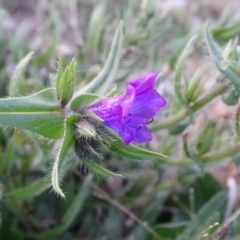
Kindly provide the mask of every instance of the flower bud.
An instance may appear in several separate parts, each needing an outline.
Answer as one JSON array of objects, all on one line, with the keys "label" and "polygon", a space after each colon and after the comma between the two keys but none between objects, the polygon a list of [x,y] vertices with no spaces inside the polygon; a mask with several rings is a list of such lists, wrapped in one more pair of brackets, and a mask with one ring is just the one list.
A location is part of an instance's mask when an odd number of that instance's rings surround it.
[{"label": "flower bud", "polygon": [[66,68],[63,73],[62,60],[62,58],[60,54],[58,65],[58,68],[56,80],[56,88],[57,96],[60,101],[62,107],[64,107],[69,101],[72,98],[74,85],[74,79],[76,64],[76,62],[73,58],[72,60],[67,68]]},{"label": "flower bud", "polygon": [[105,153],[107,142],[106,133],[107,135],[105,128],[102,124],[102,123],[90,117],[86,116],[85,116],[75,123],[75,142],[74,146],[75,152],[79,159],[84,162],[88,161],[92,161],[99,164],[103,161],[103,154]]}]

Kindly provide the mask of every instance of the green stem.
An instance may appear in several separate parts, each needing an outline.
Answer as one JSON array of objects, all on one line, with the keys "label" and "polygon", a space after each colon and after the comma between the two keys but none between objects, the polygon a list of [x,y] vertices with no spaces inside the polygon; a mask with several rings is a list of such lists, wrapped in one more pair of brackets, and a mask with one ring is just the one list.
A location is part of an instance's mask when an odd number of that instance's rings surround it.
[{"label": "green stem", "polygon": [[[220,95],[227,91],[229,87],[229,84],[225,81],[224,81],[207,94],[202,97],[196,102],[189,107],[192,112],[195,112],[204,106],[211,101],[216,97],[219,95]],[[165,121],[161,123],[157,124],[151,128],[152,133],[153,132],[158,130],[167,128],[172,126],[181,121],[188,116],[189,111],[187,109],[183,109],[183,110],[179,112],[173,116],[171,116]]]},{"label": "green stem", "polygon": [[223,159],[227,157],[233,156],[234,155],[240,151],[240,143],[233,145],[228,148],[224,149],[223,150],[216,153],[206,155],[201,158],[204,163],[208,163]]},{"label": "green stem", "polygon": [[[212,162],[221,160],[227,157],[230,157],[236,154],[240,151],[240,143],[234,145],[220,151],[219,152],[207,154],[203,156],[200,158],[202,162],[207,164]],[[167,162],[171,165],[178,166],[185,166],[194,164],[196,163],[187,157],[185,157],[175,162],[173,161],[171,161]]]}]

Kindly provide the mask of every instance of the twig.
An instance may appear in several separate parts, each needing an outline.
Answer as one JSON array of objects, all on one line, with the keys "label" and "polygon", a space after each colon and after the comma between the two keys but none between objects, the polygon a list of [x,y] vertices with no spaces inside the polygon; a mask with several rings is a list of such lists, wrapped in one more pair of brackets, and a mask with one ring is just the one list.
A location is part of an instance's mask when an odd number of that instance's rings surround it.
[{"label": "twig", "polygon": [[153,229],[146,223],[148,222],[144,222],[133,213],[127,209],[127,208],[111,197],[103,190],[98,187],[93,183],[91,183],[91,187],[97,192],[99,193],[95,194],[98,198],[102,199],[110,203],[114,206],[116,207],[124,213],[130,218],[134,220],[136,222],[148,232],[156,239],[159,240],[163,240],[163,238]]},{"label": "twig", "polygon": [[[120,203],[111,197],[110,195],[93,183],[90,183],[91,188],[97,192],[95,195],[95,196],[108,202],[117,208],[124,213],[130,218],[134,220],[136,222],[150,234],[157,240],[164,240],[156,231],[149,226],[148,226],[147,222],[144,222],[133,213]],[[81,178],[81,176],[78,170],[74,169],[75,174]]]}]

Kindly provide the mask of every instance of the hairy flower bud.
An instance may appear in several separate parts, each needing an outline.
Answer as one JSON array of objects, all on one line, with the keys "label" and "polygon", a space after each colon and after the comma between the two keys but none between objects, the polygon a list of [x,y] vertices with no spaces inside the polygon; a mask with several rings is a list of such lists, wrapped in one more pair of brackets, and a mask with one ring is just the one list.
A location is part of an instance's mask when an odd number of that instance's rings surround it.
[{"label": "hairy flower bud", "polygon": [[100,164],[103,160],[104,159],[103,154],[105,153],[107,144],[106,129],[101,122],[100,122],[93,118],[84,116],[83,118],[75,123],[75,142],[74,146],[75,152],[79,158],[83,163],[87,161],[92,161],[97,163]]}]

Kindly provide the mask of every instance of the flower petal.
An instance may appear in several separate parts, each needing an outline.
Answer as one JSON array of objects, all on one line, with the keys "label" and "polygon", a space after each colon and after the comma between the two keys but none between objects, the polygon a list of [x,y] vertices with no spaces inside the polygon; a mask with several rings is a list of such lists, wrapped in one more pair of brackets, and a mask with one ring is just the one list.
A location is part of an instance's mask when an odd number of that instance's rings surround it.
[{"label": "flower petal", "polygon": [[111,128],[117,132],[121,137],[126,145],[129,145],[130,142],[134,140],[133,139],[135,134],[135,129],[122,124],[121,122],[115,122],[109,121],[111,122],[105,122],[105,125]]},{"label": "flower petal", "polygon": [[135,95],[136,92],[134,87],[129,84],[128,83],[127,91],[125,95],[123,95],[121,106],[122,108],[122,116],[126,116],[132,107],[133,103],[134,103]]},{"label": "flower petal", "polygon": [[135,135],[133,141],[136,142],[140,143],[143,142],[147,142],[152,140],[152,136],[147,127],[145,126],[147,125],[142,125],[141,128],[137,129],[135,133]]},{"label": "flower petal", "polygon": [[141,116],[139,116],[128,114],[130,115],[125,116],[122,120],[122,124],[123,124],[129,127],[134,128],[138,128],[140,125],[145,124],[145,118]]},{"label": "flower petal", "polygon": [[132,115],[133,116],[140,116],[144,118],[151,118],[155,116],[156,112],[160,110],[160,108],[164,107],[166,104],[166,100],[155,90],[153,89],[143,93],[136,96],[135,99],[134,103],[130,112]]},{"label": "flower petal", "polygon": [[106,98],[100,101],[96,104],[88,108],[91,111],[101,118],[106,121],[116,121],[121,120],[122,116],[122,108],[120,105],[121,101],[122,103],[123,96],[115,96],[117,97],[107,98]]},{"label": "flower petal", "polygon": [[145,75],[138,79],[132,82],[129,83],[136,89],[136,93],[139,94],[143,92],[147,91],[154,88],[156,83],[156,78],[157,80],[158,73],[150,73],[146,75]]}]

